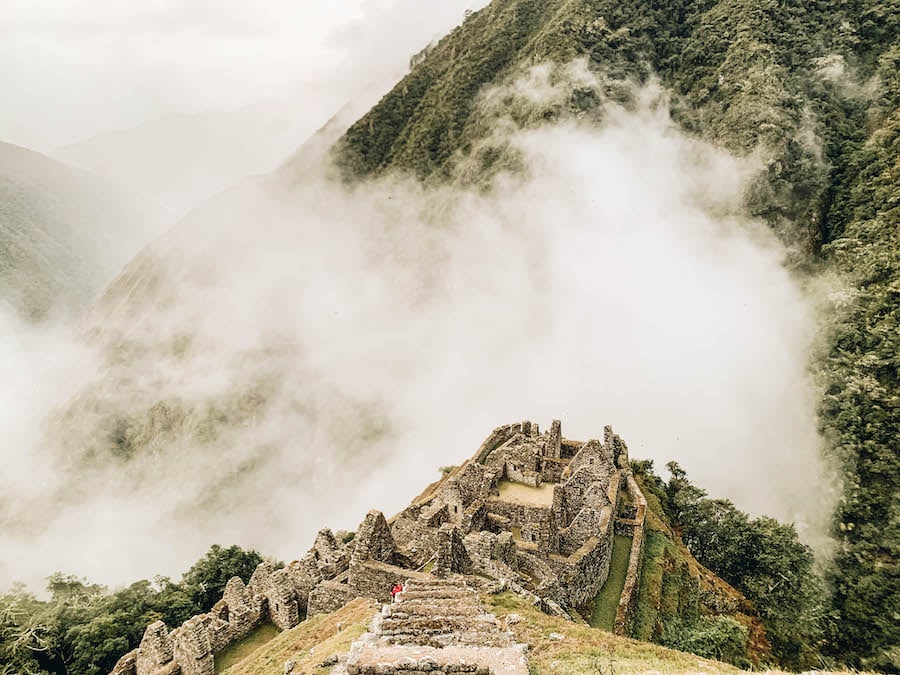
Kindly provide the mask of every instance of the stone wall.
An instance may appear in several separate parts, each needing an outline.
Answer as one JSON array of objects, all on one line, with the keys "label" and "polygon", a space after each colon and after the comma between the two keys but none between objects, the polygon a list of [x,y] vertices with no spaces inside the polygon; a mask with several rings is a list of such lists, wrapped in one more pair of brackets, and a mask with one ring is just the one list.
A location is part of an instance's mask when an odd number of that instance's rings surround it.
[{"label": "stone wall", "polygon": [[538,549],[545,554],[556,553],[559,548],[559,532],[554,514],[551,509],[528,507],[525,513],[526,520],[521,527],[521,533],[522,541],[534,543]]},{"label": "stone wall", "polygon": [[432,573],[439,578],[445,578],[455,573],[466,574],[471,573],[473,565],[458,529],[450,524],[444,524],[439,531],[439,544]]},{"label": "stone wall", "polygon": [[[171,632],[162,621],[155,622],[147,628],[139,648],[122,657],[112,671],[113,675],[173,675],[178,672],[184,675],[212,675],[214,671],[214,654],[234,642],[242,638],[258,624],[266,601],[262,600],[256,603],[258,608],[254,617],[247,618],[246,613],[230,611],[224,600],[217,604],[218,613],[209,613],[193,617]],[[227,621],[222,618],[223,614],[234,621]]]},{"label": "stone wall", "polygon": [[486,496],[485,473],[485,468],[481,465],[470,460],[463,465],[453,477],[453,480],[457,483],[459,491],[463,504],[466,505],[477,499],[482,499]]},{"label": "stone wall", "polygon": [[582,441],[575,441],[568,439],[562,439],[560,449],[560,457],[563,459],[569,459],[573,458],[584,444]]},{"label": "stone wall", "polygon": [[359,564],[355,571],[355,575],[351,575],[352,584],[350,588],[356,597],[368,597],[383,602],[390,602],[390,591],[395,584],[402,584],[406,579],[427,580],[432,579],[432,575],[417,572],[390,564],[373,561],[369,561]]},{"label": "stone wall", "polygon": [[602,524],[603,510],[592,505],[587,505],[579,511],[571,524],[559,533],[559,553],[564,556],[570,555],[580,548],[586,540],[599,534],[601,530],[598,524]]},{"label": "stone wall", "polygon": [[392,535],[398,546],[402,546],[405,553],[420,564],[424,563],[434,555],[437,549],[437,533],[440,526],[447,521],[445,507],[439,504],[429,504],[417,509],[405,511],[392,522],[391,529]]},{"label": "stone wall", "polygon": [[551,562],[558,577],[560,591],[553,599],[565,607],[580,607],[596,596],[608,577],[611,551],[610,541],[599,538],[590,538],[576,552],[564,559],[552,558]]},{"label": "stone wall", "polygon": [[584,444],[573,458],[569,461],[569,475],[573,474],[583,467],[590,467],[596,476],[600,477],[601,475],[608,474],[612,467],[611,458],[608,458],[608,453],[604,451],[604,447],[598,440],[590,440]]},{"label": "stone wall", "polygon": [[214,675],[214,658],[208,630],[201,617],[196,616],[184,623],[180,629],[174,632],[174,658],[180,665],[182,675]]},{"label": "stone wall", "polygon": [[562,485],[562,499],[563,511],[559,515],[560,523],[565,526],[572,522],[579,512],[588,502],[589,496],[588,491],[597,481],[597,473],[589,466],[583,466],[572,474]]},{"label": "stone wall", "polygon": [[373,510],[368,513],[360,526],[354,539],[355,544],[350,564],[350,568],[363,561],[372,560],[388,563],[393,562],[396,546],[390,529],[384,516],[380,511]]},{"label": "stone wall", "polygon": [[310,591],[307,603],[307,616],[311,617],[336,611],[357,597],[357,593],[350,588],[348,584],[334,581],[324,581]]},{"label": "stone wall", "polygon": [[506,442],[515,434],[521,431],[521,424],[509,424],[494,429],[485,441],[481,445],[473,458],[475,462],[483,464],[489,455]]},{"label": "stone wall", "polygon": [[136,649],[121,657],[109,675],[132,675],[137,672],[136,662],[138,654],[138,650]]},{"label": "stone wall", "polygon": [[174,657],[174,644],[169,635],[169,630],[163,622],[159,620],[149,625],[146,629],[139,648],[141,655],[138,666],[139,672],[143,670],[150,672],[153,666],[160,666],[170,662]]},{"label": "stone wall", "polygon": [[551,426],[548,436],[545,442],[544,453],[545,458],[557,460],[561,459],[561,445],[562,439],[561,428],[561,424],[560,420],[553,420]]},{"label": "stone wall", "polygon": [[604,427],[604,445],[612,450],[613,459],[616,466],[620,469],[629,469],[629,458],[627,446],[621,437],[614,433],[611,426],[608,425]]},{"label": "stone wall", "polygon": [[222,599],[214,605],[210,612],[193,617],[171,632],[161,621],[154,622],[146,630],[140,646],[120,659],[112,672],[116,675],[173,675],[179,672],[185,675],[210,675],[214,672],[215,654],[242,639],[267,620],[283,630],[298,625],[302,612],[306,609],[310,592],[323,581],[324,574],[341,573],[346,575],[353,548],[352,544],[337,542],[330,531],[322,530],[317,537],[315,545],[302,560],[293,562],[288,568],[275,570],[268,561],[259,565],[246,586],[240,578],[234,577],[226,584]]},{"label": "stone wall", "polygon": [[289,629],[299,623],[299,605],[294,589],[294,584],[286,569],[275,570],[269,562],[263,562],[257,567],[248,583],[247,590],[250,595],[265,598],[268,618],[274,625],[283,630]]},{"label": "stone wall", "polygon": [[307,603],[310,592],[326,578],[320,569],[315,558],[312,554],[308,554],[300,560],[292,561],[287,568],[287,573],[292,585],[293,591],[298,603],[298,611],[302,613],[308,612]]},{"label": "stone wall", "polygon": [[567,556],[551,555],[549,561],[560,581],[561,593],[553,598],[563,606],[574,607],[581,606],[597,594],[608,576],[611,552],[613,529],[612,507],[606,506],[597,513],[597,522],[594,526],[595,535],[589,538],[576,550]]},{"label": "stone wall", "polygon": [[532,580],[535,595],[546,601],[557,602],[563,595],[560,586],[559,576],[549,560],[533,551],[524,550],[518,547],[517,551],[516,564],[519,571]]},{"label": "stone wall", "polygon": [[465,536],[463,541],[473,566],[477,570],[490,575],[494,563],[500,563],[512,569],[516,568],[516,547],[511,532],[504,532],[499,534],[483,531],[471,533]]},{"label": "stone wall", "polygon": [[459,525],[462,532],[469,532],[475,530],[479,530],[483,529],[488,513],[486,504],[482,500],[471,504],[466,508],[460,521]]},{"label": "stone wall", "polygon": [[512,503],[503,501],[498,498],[492,498],[487,501],[487,509],[489,514],[495,516],[499,516],[505,520],[511,526],[519,527],[525,520],[525,505]]},{"label": "stone wall", "polygon": [[541,463],[541,478],[542,482],[557,483],[561,481],[563,473],[568,464],[568,460],[548,458],[544,458]]},{"label": "stone wall", "polygon": [[614,627],[614,632],[620,635],[626,635],[633,618],[637,602],[644,542],[646,513],[647,505],[646,499],[633,477],[630,470],[625,470],[622,477],[626,484],[626,489],[636,507],[636,514],[634,519],[626,524],[632,529],[632,543],[627,574],[617,611]]},{"label": "stone wall", "polygon": [[234,576],[226,585],[223,597],[213,608],[211,614],[218,620],[212,633],[213,650],[220,651],[233,642],[239,641],[251,632],[265,620],[267,609],[264,605],[266,601],[260,596],[251,596],[248,589],[240,578]]},{"label": "stone wall", "polygon": [[541,472],[536,469],[529,466],[518,460],[509,460],[504,465],[504,475],[508,480],[533,487],[538,487],[541,483]]}]

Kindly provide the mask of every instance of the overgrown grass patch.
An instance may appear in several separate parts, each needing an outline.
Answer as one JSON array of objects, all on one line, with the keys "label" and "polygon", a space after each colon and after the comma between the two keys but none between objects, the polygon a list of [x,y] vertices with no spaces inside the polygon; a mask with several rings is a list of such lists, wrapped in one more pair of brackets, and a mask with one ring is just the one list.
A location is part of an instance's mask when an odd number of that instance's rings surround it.
[{"label": "overgrown grass patch", "polygon": [[630,551],[632,544],[632,537],[623,535],[616,535],[614,538],[610,564],[609,576],[598,594],[593,600],[589,620],[589,625],[594,628],[612,631],[614,627],[619,602],[626,578],[630,557]]},{"label": "overgrown grass patch", "polygon": [[265,623],[257,628],[241,641],[231,645],[215,656],[215,673],[221,673],[231,666],[239,662],[276,637],[279,632],[278,628],[271,624]]},{"label": "overgrown grass patch", "polygon": [[319,667],[331,655],[343,655],[347,653],[352,642],[365,632],[369,622],[377,609],[372,599],[358,598],[336,612],[306,620],[293,629],[283,632],[222,672],[226,675],[269,675],[282,673],[285,661],[295,661],[295,672],[307,674],[312,673],[323,675],[330,672],[331,666]]},{"label": "overgrown grass patch", "polygon": [[668,544],[667,539],[662,533],[648,530],[645,534],[645,540],[640,583],[638,589],[638,601],[634,619],[633,634],[636,638],[644,640],[652,640],[657,625],[662,593],[664,572],[663,557]]},{"label": "overgrown grass patch", "polygon": [[[608,632],[547,615],[512,593],[485,596],[484,601],[490,611],[501,618],[513,612],[523,619],[510,626],[518,642],[528,643],[531,672],[536,674],[571,675],[589,673],[627,673],[652,671],[670,673],[735,673],[737,669],[727,664],[709,660],[649,643],[637,641]],[[554,633],[564,636],[562,640],[549,638]]]}]

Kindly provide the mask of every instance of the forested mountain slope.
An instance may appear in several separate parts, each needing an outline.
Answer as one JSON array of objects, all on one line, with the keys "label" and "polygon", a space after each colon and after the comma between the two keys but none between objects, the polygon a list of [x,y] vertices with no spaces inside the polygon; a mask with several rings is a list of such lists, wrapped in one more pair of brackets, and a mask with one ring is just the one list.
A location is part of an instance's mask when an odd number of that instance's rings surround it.
[{"label": "forested mountain slope", "polygon": [[868,654],[893,645],[893,669],[898,667],[897,645],[900,622],[900,473],[897,468],[900,445],[900,411],[898,371],[900,348],[900,77],[900,48],[896,45],[879,59],[878,75],[883,83],[882,93],[865,113],[855,116],[869,133],[841,145],[833,174],[841,180],[832,187],[835,196],[827,220],[830,243],[823,250],[823,262],[854,280],[854,290],[829,333],[829,350],[819,369],[825,391],[821,407],[822,422],[833,452],[844,468],[845,491],[835,521],[841,545],[831,577],[834,593],[829,647],[837,654]]},{"label": "forested mountain slope", "polygon": [[0,302],[7,301],[22,317],[38,320],[51,312],[71,313],[85,308],[126,261],[155,234],[164,219],[163,210],[117,188],[96,176],[61,163],[38,153],[10,144],[0,143]]},{"label": "forested mountain slope", "polygon": [[[800,278],[836,271],[849,290],[836,301],[823,325],[824,353],[812,365],[821,383],[820,416],[828,453],[842,468],[843,494],[833,526],[841,545],[829,576],[832,598],[826,624],[825,652],[855,664],[897,669],[900,617],[900,534],[898,530],[898,437],[898,373],[900,294],[900,183],[898,85],[900,6],[896,1],[864,0],[838,3],[729,0],[659,4],[642,0],[622,4],[610,0],[496,0],[428,51],[412,72],[349,130],[336,147],[336,157],[347,178],[376,175],[398,168],[433,181],[481,179],[486,171],[515,162],[491,134],[493,109],[479,96],[486,86],[508,83],[530,64],[586,58],[591,69],[607,78],[607,94],[616,97],[621,80],[657,77],[672,91],[671,114],[684,128],[739,154],[759,152],[767,166],[745,198],[750,213],[764,218],[793,250],[791,263]],[[575,89],[566,104],[503,110],[519,123],[533,124],[568,115],[590,117],[598,101],[592,91]]]}]

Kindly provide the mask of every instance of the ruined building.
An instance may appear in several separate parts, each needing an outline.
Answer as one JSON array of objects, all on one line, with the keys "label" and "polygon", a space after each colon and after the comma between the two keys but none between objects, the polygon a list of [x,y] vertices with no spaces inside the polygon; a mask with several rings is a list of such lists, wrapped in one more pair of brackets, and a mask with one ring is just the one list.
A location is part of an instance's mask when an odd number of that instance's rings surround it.
[{"label": "ruined building", "polygon": [[[121,658],[112,675],[204,675],[213,673],[214,654],[267,621],[287,630],[308,616],[335,611],[357,596],[388,602],[394,583],[430,588],[440,579],[456,580],[467,588],[505,587],[531,600],[545,611],[562,616],[592,601],[607,579],[614,533],[633,534],[630,564],[616,619],[616,632],[625,632],[631,610],[642,551],[645,501],[631,474],[626,444],[606,426],[603,440],[576,441],[563,439],[559,420],[543,433],[528,421],[496,428],[470,460],[452,470],[389,521],[377,510],[368,513],[354,536],[337,540],[330,530],[321,530],[308,554],[281,570],[262,563],[246,586],[236,577],[228,583],[223,598],[209,613],[193,618],[171,632],[160,621],[149,626],[139,648]],[[436,638],[422,634],[425,644]]]}]

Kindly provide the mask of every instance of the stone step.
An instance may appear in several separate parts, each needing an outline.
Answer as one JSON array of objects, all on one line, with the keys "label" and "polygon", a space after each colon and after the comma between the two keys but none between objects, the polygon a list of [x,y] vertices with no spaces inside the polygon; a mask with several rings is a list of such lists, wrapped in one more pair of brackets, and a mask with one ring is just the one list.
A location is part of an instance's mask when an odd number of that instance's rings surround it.
[{"label": "stone step", "polygon": [[400,597],[400,604],[411,601],[438,603],[455,603],[461,605],[476,605],[480,604],[477,596],[469,594],[465,595],[433,595],[424,593],[412,592],[408,593],[404,592]]},{"label": "stone step", "polygon": [[465,616],[436,616],[432,617],[422,617],[415,619],[385,619],[381,624],[381,635],[389,635],[393,632],[400,631],[407,633],[438,631],[444,632],[472,630],[484,630],[488,628],[499,628],[496,619],[489,617],[484,618]]},{"label": "stone step", "polygon": [[390,607],[390,612],[376,617],[371,632],[355,641],[348,656],[347,671],[350,675],[384,675],[391,673],[418,675],[445,673],[471,673],[477,675],[528,675],[527,663],[522,649],[515,647],[512,635],[502,630],[496,618],[483,609],[476,591],[457,581],[438,580],[434,582],[408,582],[401,600]]},{"label": "stone step", "polygon": [[467,605],[471,607],[481,604],[476,595],[425,595],[421,593],[405,593],[400,596],[399,604],[420,603],[444,605],[448,604]]},{"label": "stone step", "polygon": [[383,629],[389,629],[398,625],[417,625],[426,623],[445,622],[451,622],[462,625],[478,620],[484,615],[480,614],[468,614],[460,613],[458,614],[448,612],[444,613],[422,614],[400,615],[396,614],[390,617],[386,617],[382,620],[388,622],[383,624]]},{"label": "stone step", "polygon": [[423,586],[467,586],[467,580],[458,577],[456,578],[440,578],[432,577],[430,578],[422,578],[410,579],[406,582],[412,585]]},{"label": "stone step", "polygon": [[455,667],[455,664],[439,664],[436,668],[430,661],[420,669],[417,662],[401,658],[393,662],[387,662],[358,666],[354,672],[360,675],[384,675],[402,672],[414,674],[421,673],[471,673],[475,675],[488,675],[492,672],[488,666],[479,666],[475,664]]},{"label": "stone step", "polygon": [[512,639],[508,633],[502,632],[494,626],[486,626],[478,627],[474,626],[467,630],[457,631],[443,631],[436,629],[408,631],[396,630],[379,636],[378,641],[393,644],[404,644],[408,645],[421,644],[444,646],[451,644],[462,644],[476,646],[483,644],[499,646],[507,646],[512,644]]},{"label": "stone step", "polygon": [[390,616],[397,618],[416,616],[478,616],[484,613],[483,608],[477,605],[462,605],[458,603],[428,603],[416,601],[418,603],[413,606],[412,602],[396,604],[392,606]]},{"label": "stone step", "polygon": [[513,646],[515,642],[513,637],[508,633],[490,629],[486,631],[467,631],[454,636],[458,644],[473,646],[485,645],[502,647],[503,646]]},{"label": "stone step", "polygon": [[469,589],[407,589],[402,593],[401,598],[405,599],[410,598],[432,598],[436,599],[445,598],[454,598],[459,599],[470,598],[472,602],[478,602],[479,597],[476,592]]},{"label": "stone step", "polygon": [[423,646],[377,646],[362,648],[347,665],[347,672],[353,675],[384,675],[388,673],[420,672],[431,673],[475,673],[479,675],[494,674],[501,675],[527,675],[528,671],[526,659],[522,650],[515,647],[487,647],[453,646],[442,648]]},{"label": "stone step", "polygon": [[469,587],[463,584],[426,584],[409,582],[403,586],[405,591],[410,591],[434,593],[451,592],[465,592],[474,593],[475,589]]},{"label": "stone step", "polygon": [[381,629],[383,633],[391,630],[395,630],[401,627],[408,630],[428,629],[438,627],[444,627],[447,631],[456,630],[464,630],[470,627],[497,626],[499,625],[494,616],[487,614],[481,614],[476,616],[458,615],[454,616],[450,615],[399,617],[394,616],[386,617],[382,620]]}]

